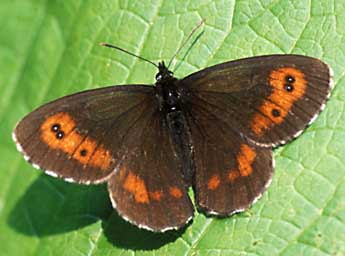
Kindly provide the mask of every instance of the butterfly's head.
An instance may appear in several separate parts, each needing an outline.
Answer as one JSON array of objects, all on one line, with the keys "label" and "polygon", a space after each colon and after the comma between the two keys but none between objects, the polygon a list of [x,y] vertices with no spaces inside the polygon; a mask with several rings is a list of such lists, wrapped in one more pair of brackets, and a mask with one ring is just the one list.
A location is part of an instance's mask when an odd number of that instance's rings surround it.
[{"label": "butterfly's head", "polygon": [[159,70],[155,77],[157,82],[163,81],[167,81],[173,79],[174,79],[173,72],[170,71],[165,65],[164,61],[158,63],[158,70]]}]

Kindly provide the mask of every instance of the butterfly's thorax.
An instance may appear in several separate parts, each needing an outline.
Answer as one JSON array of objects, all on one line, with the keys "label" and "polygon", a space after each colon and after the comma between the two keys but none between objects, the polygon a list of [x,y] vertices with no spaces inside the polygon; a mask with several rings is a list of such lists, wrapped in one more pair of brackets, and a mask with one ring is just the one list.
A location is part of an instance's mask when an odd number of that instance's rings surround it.
[{"label": "butterfly's thorax", "polygon": [[174,78],[172,79],[167,80],[169,81],[157,81],[156,86],[156,96],[159,102],[159,107],[161,112],[168,113],[179,111],[181,110],[179,103],[180,96],[174,83],[177,80]]},{"label": "butterfly's thorax", "polygon": [[171,137],[175,146],[175,150],[180,162],[183,177],[186,185],[190,186],[194,170],[193,157],[193,153],[190,130],[188,126],[187,120],[183,111],[182,100],[184,91],[176,85],[178,81],[164,66],[157,75],[156,78],[158,77],[156,84],[156,96],[159,103],[159,109],[169,129]]}]

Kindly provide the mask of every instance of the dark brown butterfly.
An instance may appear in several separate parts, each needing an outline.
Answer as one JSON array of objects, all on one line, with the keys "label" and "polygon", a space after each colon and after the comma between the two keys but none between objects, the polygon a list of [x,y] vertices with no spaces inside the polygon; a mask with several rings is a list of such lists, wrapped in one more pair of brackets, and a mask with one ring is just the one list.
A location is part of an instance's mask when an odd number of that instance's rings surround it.
[{"label": "dark brown butterfly", "polygon": [[208,214],[227,216],[247,209],[261,196],[271,182],[274,167],[271,148],[285,143],[299,135],[318,115],[324,107],[332,87],[332,72],[329,66],[318,59],[296,55],[272,55],[248,58],[224,63],[207,68],[177,80],[163,63],[159,63],[155,85],[134,85],[116,86],[86,91],[61,98],[36,109],[19,122],[13,134],[19,151],[37,168],[45,170],[47,174],[73,182],[88,184],[107,183],[113,206],[123,218],[141,228],[161,232],[182,227],[193,217],[194,207],[188,195],[189,186],[194,189],[196,206]]}]

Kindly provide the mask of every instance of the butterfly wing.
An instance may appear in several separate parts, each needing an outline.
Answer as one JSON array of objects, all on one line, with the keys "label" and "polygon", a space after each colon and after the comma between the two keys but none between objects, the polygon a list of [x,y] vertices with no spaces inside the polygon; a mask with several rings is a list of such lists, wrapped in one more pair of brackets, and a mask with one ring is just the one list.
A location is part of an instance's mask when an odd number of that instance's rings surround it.
[{"label": "butterfly wing", "polygon": [[249,58],[225,63],[202,70],[187,77],[181,81],[182,86],[187,87],[191,92],[192,104],[197,101],[211,109],[213,114],[224,121],[226,126],[231,127],[240,135],[263,147],[270,147],[285,143],[300,134],[317,116],[323,108],[332,88],[332,71],[328,65],[317,59],[309,57],[296,55],[269,55]]},{"label": "butterfly wing", "polygon": [[226,215],[245,210],[265,191],[270,182],[273,173],[272,146],[284,143],[298,135],[309,124],[313,121],[324,105],[330,93],[332,76],[330,68],[319,60],[313,58],[293,55],[277,55],[256,57],[220,64],[195,73],[178,82],[181,90],[185,90],[183,101],[183,105],[189,124],[194,148],[195,170],[194,190],[198,207],[211,214]]},{"label": "butterfly wing", "polygon": [[160,115],[158,104],[153,87],[140,85],[117,86],[87,91],[62,98],[41,107],[31,113],[18,123],[13,134],[18,148],[33,165],[44,170],[51,175],[61,177],[68,181],[72,181],[80,183],[99,183],[107,180],[112,204],[124,218],[140,227],[156,231],[162,231],[182,226],[190,220],[193,214],[193,206],[187,193],[180,170],[180,163],[177,158],[175,150],[170,138],[164,117]]},{"label": "butterfly wing", "polygon": [[118,211],[121,216],[138,226],[145,229],[162,232],[171,229],[176,229],[186,224],[193,217],[193,206],[187,192],[187,188],[183,181],[180,165],[174,146],[170,137],[167,122],[157,109],[150,113],[150,117],[141,126],[141,139],[137,141],[134,137],[128,144],[131,150],[126,153],[126,157],[119,169],[110,179],[108,183],[108,187],[113,205]]},{"label": "butterfly wing", "polygon": [[225,216],[247,209],[254,201],[260,197],[270,183],[273,172],[272,149],[260,148],[247,142],[232,130],[228,129],[221,120],[218,119],[202,105],[193,105],[193,112],[188,114],[189,118],[193,144],[194,148],[194,155],[196,172],[194,178],[194,189],[197,205],[207,213]]},{"label": "butterfly wing", "polygon": [[125,142],[128,137],[140,136],[130,129],[147,117],[147,111],[152,108],[151,102],[155,99],[153,87],[140,85],[116,86],[86,91],[58,99],[35,110],[21,120],[17,125],[14,131],[13,136],[18,148],[31,163],[36,167],[45,170],[49,175],[61,177],[68,181],[72,181],[80,183],[99,183],[105,181],[120,163],[126,148]]}]

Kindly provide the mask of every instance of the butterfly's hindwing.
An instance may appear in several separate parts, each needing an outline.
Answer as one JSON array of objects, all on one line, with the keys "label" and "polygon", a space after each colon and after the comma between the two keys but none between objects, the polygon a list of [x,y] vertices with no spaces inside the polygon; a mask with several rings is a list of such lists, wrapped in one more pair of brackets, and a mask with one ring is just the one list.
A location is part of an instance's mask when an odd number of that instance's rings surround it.
[{"label": "butterfly's hindwing", "polygon": [[270,183],[273,174],[272,155],[272,149],[260,148],[253,144],[247,142],[233,130],[224,125],[223,121],[217,118],[202,105],[193,104],[188,114],[188,120],[192,133],[192,138],[194,149],[195,171],[194,189],[197,205],[207,213],[224,216],[245,210],[256,200],[260,197]]},{"label": "butterfly's hindwing", "polygon": [[138,121],[133,129],[140,135],[140,139],[133,140],[123,161],[116,173],[110,179],[108,183],[109,191],[113,205],[118,211],[121,216],[140,227],[151,230],[160,232],[172,229],[176,229],[184,225],[192,218],[194,209],[187,192],[188,190],[184,183],[180,168],[180,160],[176,155],[165,119],[161,119],[161,114],[157,111],[151,112],[148,117]]}]

